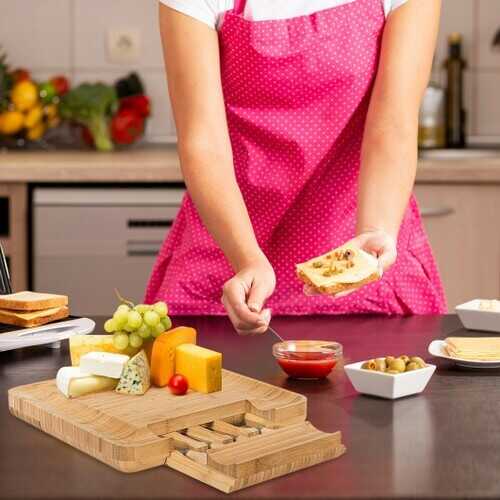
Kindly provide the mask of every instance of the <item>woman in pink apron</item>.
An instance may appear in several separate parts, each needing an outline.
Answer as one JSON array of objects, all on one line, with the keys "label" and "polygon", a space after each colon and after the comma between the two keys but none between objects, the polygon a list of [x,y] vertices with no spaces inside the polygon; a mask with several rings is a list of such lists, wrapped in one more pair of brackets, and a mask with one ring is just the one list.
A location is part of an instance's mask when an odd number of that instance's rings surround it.
[{"label": "woman in pink apron", "polygon": [[[158,257],[146,292],[146,302],[167,299],[172,315],[228,314],[239,333],[263,333],[273,315],[368,313],[403,314],[443,313],[446,309],[442,286],[412,192],[417,160],[417,120],[419,103],[430,72],[439,15],[439,0],[391,0],[399,5],[387,15],[387,0],[242,0],[163,0],[160,16],[170,94],[177,126],[181,165],[189,192]],[[344,297],[308,296],[295,276],[295,265],[353,239],[356,244],[378,256],[384,278]],[[204,24],[203,11],[210,2],[219,9],[216,30]],[[284,11],[301,5],[306,13],[287,17]],[[258,18],[259,10],[274,10],[274,18]]]}]

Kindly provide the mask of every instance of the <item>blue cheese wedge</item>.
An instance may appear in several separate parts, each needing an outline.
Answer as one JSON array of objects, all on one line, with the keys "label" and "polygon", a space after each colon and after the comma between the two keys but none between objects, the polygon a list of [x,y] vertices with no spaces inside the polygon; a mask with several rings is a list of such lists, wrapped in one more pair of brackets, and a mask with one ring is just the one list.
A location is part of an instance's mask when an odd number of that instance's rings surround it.
[{"label": "blue cheese wedge", "polygon": [[56,377],[56,383],[58,390],[68,398],[73,398],[108,390],[114,389],[117,384],[117,380],[112,378],[100,376],[96,376],[84,371],[79,367],[64,367],[59,370]]},{"label": "blue cheese wedge", "polygon": [[125,365],[129,361],[130,357],[126,355],[103,352],[91,352],[84,355],[80,358],[80,367],[82,371],[95,375],[105,376],[111,378],[120,379]]},{"label": "blue cheese wedge", "polygon": [[144,351],[141,351],[130,359],[126,364],[123,370],[121,377],[115,390],[119,393],[134,395],[142,395],[150,388],[150,370],[147,357]]}]

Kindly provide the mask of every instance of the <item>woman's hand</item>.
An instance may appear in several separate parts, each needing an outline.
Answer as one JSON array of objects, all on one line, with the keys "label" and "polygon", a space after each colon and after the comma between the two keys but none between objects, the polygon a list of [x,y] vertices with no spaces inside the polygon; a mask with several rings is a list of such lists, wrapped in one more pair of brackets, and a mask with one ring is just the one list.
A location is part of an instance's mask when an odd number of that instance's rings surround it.
[{"label": "woman's hand", "polygon": [[379,265],[379,272],[380,276],[392,266],[396,260],[397,254],[396,239],[388,233],[382,230],[369,230],[361,233],[350,241],[349,243],[377,257]]},{"label": "woman's hand", "polygon": [[276,283],[274,270],[266,258],[262,257],[245,265],[229,280],[224,284],[222,302],[234,327],[240,335],[247,335],[262,334],[266,332],[271,318],[271,309],[263,309],[265,302],[273,293]]},{"label": "woman's hand", "polygon": [[[378,260],[378,269],[380,277],[393,265],[397,257],[396,239],[388,233],[382,230],[369,230],[361,233],[345,244],[359,248],[375,256]],[[304,290],[305,295],[315,295],[318,293],[311,287],[305,285]],[[361,287],[357,287],[348,291],[333,295],[333,297],[342,297],[354,292]]]}]

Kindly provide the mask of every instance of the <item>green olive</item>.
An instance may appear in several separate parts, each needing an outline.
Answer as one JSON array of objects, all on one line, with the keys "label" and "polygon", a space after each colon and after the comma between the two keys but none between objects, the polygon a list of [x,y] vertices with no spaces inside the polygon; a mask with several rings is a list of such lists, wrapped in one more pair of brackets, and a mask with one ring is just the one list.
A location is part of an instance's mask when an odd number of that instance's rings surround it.
[{"label": "green olive", "polygon": [[361,368],[363,369],[370,370],[376,370],[376,365],[375,360],[372,359],[362,364]]},{"label": "green olive", "polygon": [[410,358],[411,363],[412,362],[414,362],[418,364],[420,368],[423,368],[427,366],[425,362],[422,358],[417,356],[414,356]]},{"label": "green olive", "polygon": [[420,366],[415,362],[409,362],[406,366],[406,371],[412,371],[420,369]]},{"label": "green olive", "polygon": [[391,361],[388,366],[390,370],[395,370],[400,373],[404,373],[406,366],[405,362],[401,359],[398,358]]},{"label": "green olive", "polygon": [[376,368],[375,369],[376,371],[385,372],[387,368],[386,361],[385,363],[385,358],[377,358],[375,361]]},{"label": "green olive", "polygon": [[410,360],[410,358],[406,355],[402,355],[398,357],[398,359],[402,359],[405,363],[406,365]]}]

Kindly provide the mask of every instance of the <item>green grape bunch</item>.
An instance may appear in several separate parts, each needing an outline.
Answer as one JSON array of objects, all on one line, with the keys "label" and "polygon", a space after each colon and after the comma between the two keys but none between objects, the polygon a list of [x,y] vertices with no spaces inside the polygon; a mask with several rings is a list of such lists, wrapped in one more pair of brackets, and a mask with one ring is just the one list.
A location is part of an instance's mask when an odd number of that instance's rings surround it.
[{"label": "green grape bunch", "polygon": [[131,302],[124,299],[117,293],[121,303],[114,312],[113,316],[104,323],[104,329],[106,333],[113,334],[113,343],[116,349],[123,350],[130,346],[133,348],[140,348],[145,340],[157,337],[172,327],[172,323],[168,313],[168,308],[166,303],[161,301],[151,305],[143,304],[139,304],[135,305]]}]

